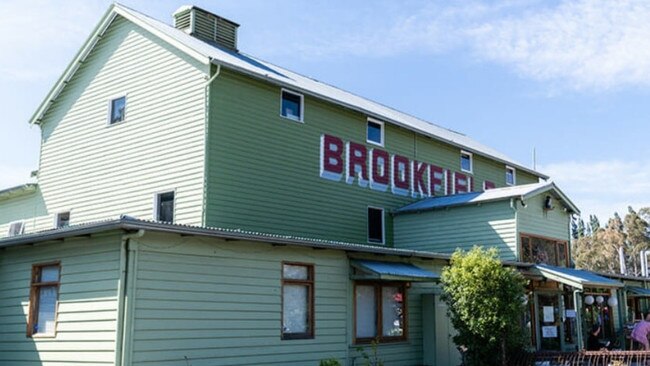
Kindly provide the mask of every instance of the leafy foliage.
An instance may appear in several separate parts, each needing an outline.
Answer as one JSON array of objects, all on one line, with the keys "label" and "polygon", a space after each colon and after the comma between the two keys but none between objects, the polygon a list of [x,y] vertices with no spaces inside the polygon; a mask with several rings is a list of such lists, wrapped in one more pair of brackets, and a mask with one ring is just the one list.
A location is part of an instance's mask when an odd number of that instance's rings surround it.
[{"label": "leafy foliage", "polygon": [[341,364],[338,360],[334,358],[329,358],[331,359],[325,359],[320,361],[319,366],[341,366]]},{"label": "leafy foliage", "polygon": [[525,296],[524,287],[526,282],[522,275],[512,268],[504,267],[498,259],[498,252],[495,248],[485,249],[474,247],[470,252],[458,250],[453,254],[449,266],[444,269],[442,275],[443,299],[449,306],[449,311],[452,323],[458,333],[454,338],[456,344],[466,347],[468,365],[507,365],[507,354],[514,354],[523,347],[523,331],[521,323],[524,307],[522,300]]}]

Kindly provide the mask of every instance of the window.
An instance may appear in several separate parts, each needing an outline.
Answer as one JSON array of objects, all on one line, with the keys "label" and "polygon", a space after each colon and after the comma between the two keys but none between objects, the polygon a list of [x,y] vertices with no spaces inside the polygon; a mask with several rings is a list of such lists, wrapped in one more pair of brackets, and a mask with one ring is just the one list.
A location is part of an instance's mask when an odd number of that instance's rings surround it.
[{"label": "window", "polygon": [[516,172],[514,168],[507,166],[506,167],[506,176],[505,174],[506,180],[506,185],[515,185],[516,183]]},{"label": "window", "polygon": [[109,124],[113,124],[125,121],[126,99],[126,95],[121,97],[117,98],[111,100],[110,103]]},{"label": "window", "polygon": [[355,285],[355,342],[358,343],[370,342],[376,339],[380,341],[390,341],[405,340],[407,335],[406,328],[406,289],[405,284],[376,283],[368,282],[360,282]]},{"label": "window", "polygon": [[313,338],[314,334],[314,271],[312,265],[291,263],[283,263],[282,276],[282,339],[302,339]]},{"label": "window", "polygon": [[8,236],[15,236],[20,235],[24,233],[24,222],[20,221],[18,222],[14,222],[10,224],[8,232]]},{"label": "window", "polygon": [[368,211],[367,215],[368,221],[368,242],[373,243],[384,244],[384,209],[378,208],[368,207]]},{"label": "window", "polygon": [[465,151],[461,151],[460,158],[460,166],[462,171],[465,172],[472,173],[473,171],[473,158],[472,153],[467,152]]},{"label": "window", "polygon": [[521,245],[522,253],[521,257],[523,262],[548,264],[553,266],[568,267],[569,263],[568,250],[567,242],[548,238],[538,237],[526,234],[521,236]]},{"label": "window", "polygon": [[27,336],[42,335],[47,335],[54,336],[56,332],[56,316],[58,296],[60,281],[60,263],[56,262],[54,263],[34,265],[32,268],[32,276],[30,292],[30,302],[28,323]]},{"label": "window", "polygon": [[368,119],[367,124],[367,142],[381,146],[385,145],[384,144],[384,123],[382,122],[371,119]]},{"label": "window", "polygon": [[56,215],[55,220],[55,228],[61,228],[66,227],[70,225],[70,212],[61,212]]},{"label": "window", "polygon": [[303,95],[292,92],[283,89],[281,93],[281,115],[286,118],[301,122],[303,121],[303,110],[304,108]]},{"label": "window", "polygon": [[164,222],[173,223],[174,219],[174,207],[175,193],[172,191],[168,192],[157,194],[156,199],[155,214],[156,220]]}]

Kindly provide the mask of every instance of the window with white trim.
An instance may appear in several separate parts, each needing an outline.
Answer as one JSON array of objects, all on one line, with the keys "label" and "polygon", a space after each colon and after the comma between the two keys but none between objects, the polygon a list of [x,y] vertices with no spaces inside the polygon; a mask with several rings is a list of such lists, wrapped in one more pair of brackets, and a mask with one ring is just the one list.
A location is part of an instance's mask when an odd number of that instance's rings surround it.
[{"label": "window with white trim", "polygon": [[460,165],[461,171],[469,173],[473,173],[473,154],[465,151],[461,151],[460,156]]},{"label": "window with white trim", "polygon": [[111,100],[109,104],[109,124],[114,124],[125,121],[126,103],[126,96],[122,96]]},{"label": "window with white trim", "polygon": [[373,243],[380,244],[384,244],[384,210],[380,208],[368,207],[367,215],[368,233],[368,242]]},{"label": "window with white trim", "polygon": [[304,99],[303,95],[288,90],[282,89],[281,94],[281,116],[296,121],[301,122],[303,121]]},{"label": "window with white trim", "polygon": [[66,227],[70,225],[70,212],[68,211],[66,212],[60,212],[56,214],[55,221],[55,228],[61,228]]},{"label": "window with white trim", "polygon": [[506,185],[515,185],[516,183],[516,169],[506,165],[505,174]]},{"label": "window with white trim", "polygon": [[313,323],[314,325],[314,269],[313,265],[298,263],[288,263],[284,262],[282,272],[282,339],[306,339],[313,338],[314,334]]},{"label": "window with white trim", "polygon": [[384,146],[384,123],[370,118],[367,121],[367,142],[375,145]]},{"label": "window with white trim", "polygon": [[16,222],[12,222],[9,227],[8,232],[8,236],[15,236],[20,235],[24,233],[24,222],[22,221],[18,221]]},{"label": "window with white trim", "polygon": [[157,221],[172,223],[174,222],[174,217],[175,195],[174,191],[170,191],[162,193],[156,195],[155,217]]},{"label": "window with white trim", "polygon": [[406,321],[407,317],[406,294],[406,283],[366,282],[355,283],[355,343],[368,343],[376,340],[385,341],[405,340],[407,336]]}]

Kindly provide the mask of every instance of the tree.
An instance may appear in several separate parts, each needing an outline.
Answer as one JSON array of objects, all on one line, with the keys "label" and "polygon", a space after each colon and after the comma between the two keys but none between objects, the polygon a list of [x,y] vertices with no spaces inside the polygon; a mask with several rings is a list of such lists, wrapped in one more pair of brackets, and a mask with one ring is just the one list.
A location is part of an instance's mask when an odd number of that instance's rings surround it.
[{"label": "tree", "polygon": [[468,365],[508,365],[508,356],[522,349],[524,344],[523,329],[520,323],[524,310],[523,298],[526,281],[516,270],[502,266],[498,258],[497,248],[485,249],[475,247],[467,253],[459,249],[452,256],[449,266],[445,267],[442,273],[443,299],[449,306],[449,314],[453,325],[458,333],[454,338],[455,343],[466,347]]},{"label": "tree", "polygon": [[590,225],[590,231],[592,234],[593,236],[600,228],[600,224],[599,220],[596,215],[591,215],[589,216],[590,222],[589,227]]},{"label": "tree", "polygon": [[640,264],[639,255],[642,250],[648,249],[650,245],[650,241],[647,236],[648,228],[648,222],[641,216],[634,211],[632,207],[628,207],[628,214],[626,214],[624,221],[621,225],[626,235],[626,247],[629,261],[634,269],[634,274],[640,274]]},{"label": "tree", "polygon": [[606,229],[600,228],[589,236],[585,236],[577,240],[574,247],[574,258],[577,267],[593,271],[607,272],[612,273],[618,273],[619,268],[618,253],[618,248],[625,243],[625,235],[616,229],[617,225],[612,222]]},{"label": "tree", "polygon": [[580,218],[578,219],[577,230],[578,238],[584,237],[586,235],[585,224],[582,218]]}]

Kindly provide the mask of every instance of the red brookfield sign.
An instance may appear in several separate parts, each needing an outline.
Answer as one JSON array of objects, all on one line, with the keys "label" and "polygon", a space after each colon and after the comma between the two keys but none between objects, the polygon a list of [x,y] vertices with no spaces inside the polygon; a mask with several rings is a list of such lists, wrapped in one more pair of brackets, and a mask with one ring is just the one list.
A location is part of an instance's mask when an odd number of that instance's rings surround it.
[{"label": "red brookfield sign", "polygon": [[[320,176],[325,179],[339,181],[344,178],[346,183],[352,184],[356,181],[359,186],[383,192],[390,189],[393,194],[416,197],[427,197],[437,195],[445,195],[469,192],[473,191],[473,177],[460,172],[454,172],[429,163],[413,160],[397,154],[391,154],[379,148],[367,148],[365,145],[350,141],[346,142],[339,138],[331,135],[323,134],[321,138],[320,157]],[[484,181],[483,189],[495,188],[492,182]]]}]

